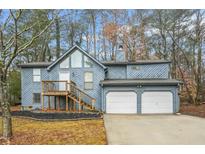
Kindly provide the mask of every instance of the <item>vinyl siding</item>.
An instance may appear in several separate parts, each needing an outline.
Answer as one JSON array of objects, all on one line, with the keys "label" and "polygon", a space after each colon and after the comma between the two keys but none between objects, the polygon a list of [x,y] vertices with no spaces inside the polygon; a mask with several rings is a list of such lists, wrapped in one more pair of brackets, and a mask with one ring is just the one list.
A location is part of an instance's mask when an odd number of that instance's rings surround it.
[{"label": "vinyl siding", "polygon": [[108,68],[107,78],[110,79],[126,79],[126,66],[110,66],[106,67]]},{"label": "vinyl siding", "polygon": [[[164,79],[168,79],[169,77],[169,64],[146,64],[142,65],[127,65],[127,79],[150,79],[148,78],[153,79],[158,79],[156,78]],[[137,70],[133,69],[134,66],[135,68],[135,66],[139,68]]]},{"label": "vinyl siding", "polygon": [[[78,87],[86,93],[90,95],[92,97],[96,99],[96,106],[94,106],[98,109],[100,109],[101,103],[101,89],[100,84],[99,84],[101,80],[104,80],[105,76],[104,69],[100,66],[94,62],[93,63],[93,67],[89,68],[83,68],[85,67],[79,68],[73,68],[61,69],[60,66],[60,61],[59,63],[55,65],[49,73],[49,79],[52,80],[59,80],[59,71],[62,70],[66,70],[70,72],[70,79],[76,83],[77,87]],[[84,73],[88,71],[89,72],[93,72],[93,89],[91,90],[85,90],[84,87]]]},{"label": "vinyl siding", "polygon": [[[21,89],[22,101],[21,99],[22,106],[33,106],[35,108],[40,108],[41,106],[41,104],[39,103],[33,103],[33,93],[41,93],[41,82],[33,82],[33,68],[23,68],[21,71]],[[41,71],[41,80],[48,80],[48,73],[46,69],[47,68],[39,68]]]}]

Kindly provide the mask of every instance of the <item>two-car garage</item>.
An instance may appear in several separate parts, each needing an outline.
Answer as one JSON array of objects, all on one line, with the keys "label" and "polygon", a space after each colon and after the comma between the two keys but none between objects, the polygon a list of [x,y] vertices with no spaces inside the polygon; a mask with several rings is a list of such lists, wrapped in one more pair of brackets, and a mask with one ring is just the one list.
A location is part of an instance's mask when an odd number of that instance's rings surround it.
[{"label": "two-car garage", "polygon": [[162,113],[172,113],[174,112],[173,107],[174,102],[173,95],[171,91],[145,91],[141,94],[134,91],[111,91],[106,94],[106,113],[125,114],[134,114],[139,113],[139,112],[143,114]]},{"label": "two-car garage", "polygon": [[159,114],[168,114],[175,113],[179,111],[179,99],[178,90],[180,81],[172,79],[151,80],[105,80],[101,82],[103,93],[103,99],[102,108],[104,112],[112,114]]}]

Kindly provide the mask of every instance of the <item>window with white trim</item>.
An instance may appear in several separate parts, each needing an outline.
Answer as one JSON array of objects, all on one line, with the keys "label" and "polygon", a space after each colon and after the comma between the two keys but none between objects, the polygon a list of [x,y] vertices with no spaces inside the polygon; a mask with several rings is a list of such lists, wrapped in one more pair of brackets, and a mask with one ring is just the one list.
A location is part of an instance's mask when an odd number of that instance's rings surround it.
[{"label": "window with white trim", "polygon": [[41,78],[41,69],[33,69],[33,82],[40,82]]},{"label": "window with white trim", "polygon": [[69,68],[69,57],[67,57],[67,58],[63,60],[60,64],[60,68]]},{"label": "window with white trim", "polygon": [[71,56],[71,67],[74,68],[81,68],[82,66],[82,53],[79,51],[75,51]]},{"label": "window with white trim", "polygon": [[84,67],[86,68],[90,68],[94,65],[93,64],[90,59],[86,56],[84,54]]},{"label": "window with white trim", "polygon": [[93,89],[93,72],[85,72],[84,75],[84,89],[89,90]]}]

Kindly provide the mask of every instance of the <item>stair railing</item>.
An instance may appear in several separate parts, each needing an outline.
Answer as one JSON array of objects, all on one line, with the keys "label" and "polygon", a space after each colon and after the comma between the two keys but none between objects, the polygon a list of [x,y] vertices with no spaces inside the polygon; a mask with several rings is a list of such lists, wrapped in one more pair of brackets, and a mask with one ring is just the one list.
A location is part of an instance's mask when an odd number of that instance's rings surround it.
[{"label": "stair railing", "polygon": [[88,104],[92,107],[93,110],[96,102],[96,99],[92,97],[86,93],[82,90],[72,83],[68,83],[68,84],[70,87],[70,93],[78,98],[78,99],[83,101]]}]

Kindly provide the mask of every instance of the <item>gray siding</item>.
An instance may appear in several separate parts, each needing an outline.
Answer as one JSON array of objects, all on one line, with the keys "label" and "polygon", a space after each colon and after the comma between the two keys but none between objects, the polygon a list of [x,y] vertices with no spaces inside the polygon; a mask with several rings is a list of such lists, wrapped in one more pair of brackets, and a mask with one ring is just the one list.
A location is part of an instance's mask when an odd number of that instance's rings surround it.
[{"label": "gray siding", "polygon": [[[86,93],[90,95],[92,97],[96,99],[96,108],[99,109],[100,109],[101,103],[101,88],[99,84],[101,80],[104,80],[105,76],[104,69],[100,66],[94,62],[93,63],[93,67],[91,68],[76,68],[60,69],[60,63],[56,64],[49,73],[49,79],[52,80],[59,80],[59,71],[64,70],[64,71],[67,70],[70,72],[70,79],[76,83],[77,87],[78,87]],[[84,73],[88,71],[91,72],[93,72],[93,89],[91,90],[85,90],[84,87]]]},{"label": "gray siding", "polygon": [[[93,67],[91,68],[74,68],[62,69],[63,71],[68,70],[70,73],[70,79],[75,82],[77,86],[92,97],[96,99],[96,106],[94,106],[98,109],[101,109],[101,88],[99,84],[101,80],[104,80],[105,76],[104,69],[100,66],[97,63],[93,62]],[[22,68],[22,72],[21,70],[22,76],[22,106],[33,106],[33,108],[41,108],[41,104],[34,104],[33,101],[33,93],[41,93],[41,82],[33,82],[33,68]],[[59,72],[61,71],[60,66],[60,62],[57,64],[49,71],[48,72],[46,68],[41,68],[41,80],[59,80]],[[84,90],[84,73],[88,71],[93,73],[93,89],[91,90]],[[65,98],[62,97],[61,100],[62,107],[65,107]],[[48,98],[44,96],[45,104],[44,102],[46,108],[47,106]],[[51,106],[54,107],[54,103],[51,103]],[[52,101],[50,102],[54,102],[52,97]]]},{"label": "gray siding", "polygon": [[[153,78],[151,79],[156,78],[156,79],[159,78],[163,79],[161,78],[168,79],[169,77],[169,64],[145,64],[143,65],[127,65],[127,79],[140,79],[144,78],[146,79]],[[137,67],[137,69],[133,69],[133,67]]]},{"label": "gray siding", "polygon": [[126,66],[110,66],[106,67],[108,68],[107,78],[110,79],[126,79]]},{"label": "gray siding", "polygon": [[21,100],[22,106],[32,106],[33,102],[32,104],[32,98],[33,86],[32,82],[33,84],[32,73],[32,69],[28,68],[29,69],[25,68],[21,70],[21,98],[22,96]]},{"label": "gray siding", "polygon": [[107,66],[108,70],[107,77],[105,78],[110,79],[168,79],[169,77],[169,64],[165,63],[166,64],[141,64],[131,65],[111,66]]},{"label": "gray siding", "polygon": [[[21,71],[21,89],[22,101],[21,99],[22,106],[33,106],[35,108],[40,108],[41,106],[41,104],[37,103],[33,103],[33,93],[41,93],[41,82],[33,82],[33,68],[23,68]],[[41,69],[41,80],[48,80],[48,73],[46,69],[47,68],[38,68]]]},{"label": "gray siding", "polygon": [[173,113],[175,113],[179,111],[179,101],[178,90],[177,86],[134,86],[125,86],[127,87],[119,86],[114,86],[110,87],[108,86],[103,88],[102,105],[102,109],[105,113],[106,111],[106,94],[113,91],[132,91],[136,93],[137,95],[137,113],[140,114],[141,114],[141,96],[143,92],[148,91],[170,91],[173,95]]}]

